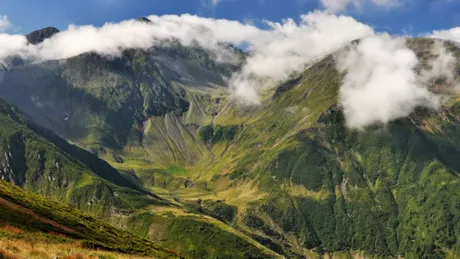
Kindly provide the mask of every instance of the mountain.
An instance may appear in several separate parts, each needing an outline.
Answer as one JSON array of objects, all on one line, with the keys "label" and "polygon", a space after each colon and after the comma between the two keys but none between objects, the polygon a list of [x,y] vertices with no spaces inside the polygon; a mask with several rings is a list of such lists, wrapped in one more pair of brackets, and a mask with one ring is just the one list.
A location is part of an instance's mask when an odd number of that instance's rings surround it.
[{"label": "mountain", "polygon": [[93,218],[89,215],[55,202],[50,201],[8,183],[0,180],[0,258],[18,258],[13,255],[20,254],[29,258],[51,258],[57,256],[76,256],[82,253],[91,254],[92,258],[115,258],[127,258],[149,256],[157,258],[180,258],[177,254],[130,233],[119,230]]},{"label": "mountain", "polygon": [[31,44],[38,44],[42,42],[46,39],[51,37],[60,31],[56,28],[52,27],[47,27],[36,31],[34,31],[26,35],[26,37],[27,41]]},{"label": "mountain", "polygon": [[[344,114],[338,104],[338,93],[344,74],[337,71],[334,56],[330,55],[310,66],[307,70],[269,92],[261,105],[252,108],[237,104],[228,96],[226,78],[241,67],[245,60],[245,54],[229,46],[239,58],[232,64],[217,63],[211,53],[199,48],[185,47],[175,41],[146,50],[125,50],[121,57],[108,58],[92,53],[86,53],[69,59],[32,63],[25,61],[7,65],[0,74],[0,94],[39,125],[4,114],[5,125],[20,125],[31,136],[39,135],[49,147],[66,154],[70,164],[113,189],[117,188],[116,195],[98,195],[96,201],[108,204],[124,204],[124,210],[111,213],[111,209],[93,209],[79,192],[65,187],[48,191],[38,189],[33,177],[21,176],[20,172],[38,170],[39,162],[31,162],[39,155],[20,155],[10,167],[15,173],[8,179],[33,191],[49,196],[105,218],[112,224],[190,257],[243,258],[267,258],[283,256],[287,258],[398,258],[455,258],[460,256],[459,185],[460,166],[458,158],[460,114],[458,96],[440,79],[430,89],[442,96],[445,102],[438,112],[419,108],[407,118],[398,119],[386,125],[374,125],[363,130],[354,130],[346,128]],[[430,39],[411,39],[406,44],[416,52],[422,66],[429,67],[430,51],[434,41]],[[445,46],[459,59],[460,51],[455,45],[445,42]],[[10,144],[10,154],[22,154],[20,145]],[[0,135],[11,136],[10,129],[6,128]],[[52,158],[49,166],[50,173],[56,159]],[[64,139],[75,145],[63,144]],[[116,199],[128,199],[125,204]]]}]

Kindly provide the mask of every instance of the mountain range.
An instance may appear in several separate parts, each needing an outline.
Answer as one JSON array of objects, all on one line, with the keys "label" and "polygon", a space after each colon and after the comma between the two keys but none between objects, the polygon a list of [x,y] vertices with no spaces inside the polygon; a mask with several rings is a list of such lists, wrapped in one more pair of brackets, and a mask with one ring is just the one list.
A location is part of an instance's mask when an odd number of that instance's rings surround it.
[{"label": "mountain range", "polygon": [[[68,243],[84,239],[85,248],[100,247],[105,250],[141,256],[207,258],[453,258],[460,256],[460,148],[460,98],[442,78],[433,81],[429,89],[444,99],[442,107],[437,111],[419,107],[406,118],[399,118],[386,125],[376,124],[361,130],[347,128],[343,110],[339,104],[339,90],[345,74],[337,69],[333,53],[315,62],[300,73],[266,92],[259,106],[241,105],[229,93],[228,78],[242,67],[248,54],[230,45],[224,47],[238,59],[230,64],[217,62],[213,53],[201,48],[184,46],[180,42],[172,41],[148,50],[125,49],[120,57],[107,57],[91,52],[65,59],[38,62],[12,55],[0,68],[0,179],[0,228],[8,226],[48,239],[50,232],[62,233]],[[407,46],[415,52],[422,67],[429,67],[435,39],[422,38],[407,40]],[[27,34],[29,44],[38,44],[60,32],[51,27]],[[446,40],[443,44],[458,60],[460,48]],[[0,229],[0,240],[14,235],[17,240],[23,235]],[[28,216],[27,225],[16,219]],[[24,192],[6,181],[23,188]]]}]

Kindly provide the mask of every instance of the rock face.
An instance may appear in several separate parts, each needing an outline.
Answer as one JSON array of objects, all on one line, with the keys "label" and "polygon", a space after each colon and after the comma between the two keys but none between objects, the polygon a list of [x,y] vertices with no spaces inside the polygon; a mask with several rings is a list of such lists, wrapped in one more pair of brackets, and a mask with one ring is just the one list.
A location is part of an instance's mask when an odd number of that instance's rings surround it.
[{"label": "rock face", "polygon": [[8,181],[20,186],[24,185],[26,180],[27,162],[25,159],[25,145],[23,136],[18,134],[10,137],[4,149],[3,155],[0,159],[0,179]]},{"label": "rock face", "polygon": [[32,44],[38,44],[42,42],[46,39],[51,37],[57,33],[59,33],[59,30],[53,27],[47,27],[42,29],[34,31],[26,35],[26,37],[29,43]]}]

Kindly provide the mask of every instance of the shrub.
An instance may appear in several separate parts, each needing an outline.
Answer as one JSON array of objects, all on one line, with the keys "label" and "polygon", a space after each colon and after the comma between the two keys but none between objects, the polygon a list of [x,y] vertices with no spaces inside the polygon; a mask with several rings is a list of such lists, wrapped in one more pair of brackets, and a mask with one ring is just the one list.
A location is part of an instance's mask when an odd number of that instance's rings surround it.
[{"label": "shrub", "polygon": [[0,230],[4,230],[3,231],[15,234],[23,234],[24,232],[24,231],[18,228],[7,225],[8,226],[5,226],[1,228],[0,229]]},{"label": "shrub", "polygon": [[2,249],[0,249],[0,259],[18,259],[20,258],[10,253],[9,252]]}]

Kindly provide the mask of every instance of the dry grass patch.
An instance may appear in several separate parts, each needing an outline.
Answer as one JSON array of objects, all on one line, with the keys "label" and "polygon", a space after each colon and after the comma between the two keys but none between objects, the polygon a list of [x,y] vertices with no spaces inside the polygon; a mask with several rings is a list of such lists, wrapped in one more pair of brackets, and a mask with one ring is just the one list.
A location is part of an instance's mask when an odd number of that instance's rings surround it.
[{"label": "dry grass patch", "polygon": [[80,243],[75,241],[66,243],[54,243],[44,240],[29,241],[23,240],[4,240],[0,239],[0,259],[47,259],[56,257],[62,259],[100,259],[104,258],[117,259],[144,259],[150,257],[143,257],[116,253],[99,250],[91,250],[82,247]]},{"label": "dry grass patch", "polygon": [[0,249],[0,259],[21,259],[10,252],[3,249]]},{"label": "dry grass patch", "polygon": [[2,231],[11,233],[16,234],[23,234],[24,232],[23,230],[18,228],[7,225],[2,227],[1,226],[0,230],[2,230]]}]

